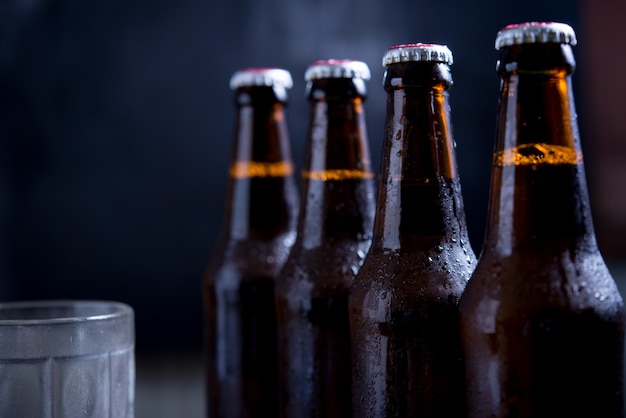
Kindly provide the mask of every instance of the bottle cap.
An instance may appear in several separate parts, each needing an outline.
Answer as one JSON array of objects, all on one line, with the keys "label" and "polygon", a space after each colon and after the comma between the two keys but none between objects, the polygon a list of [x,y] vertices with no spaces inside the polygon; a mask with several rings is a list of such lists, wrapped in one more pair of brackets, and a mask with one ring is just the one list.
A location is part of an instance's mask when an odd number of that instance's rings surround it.
[{"label": "bottle cap", "polygon": [[508,25],[499,31],[496,37],[495,48],[498,49],[509,46],[522,44],[541,43],[558,43],[569,44],[573,46],[577,43],[575,33],[572,27],[564,23],[550,22],[527,22],[525,23]]},{"label": "bottle cap", "polygon": [[331,59],[316,61],[309,65],[305,73],[305,81],[310,81],[315,79],[332,78],[357,78],[365,80],[369,80],[371,76],[370,70],[367,64],[361,61],[349,60],[338,60]]},{"label": "bottle cap", "polygon": [[248,68],[235,72],[230,79],[230,88],[234,90],[240,87],[251,86],[275,86],[287,89],[292,88],[293,84],[291,75],[287,70],[276,68]]},{"label": "bottle cap", "polygon": [[384,55],[382,61],[383,67],[396,63],[407,62],[423,61],[438,62],[450,65],[453,63],[453,56],[451,50],[445,45],[418,43],[413,44],[403,44],[390,47]]}]

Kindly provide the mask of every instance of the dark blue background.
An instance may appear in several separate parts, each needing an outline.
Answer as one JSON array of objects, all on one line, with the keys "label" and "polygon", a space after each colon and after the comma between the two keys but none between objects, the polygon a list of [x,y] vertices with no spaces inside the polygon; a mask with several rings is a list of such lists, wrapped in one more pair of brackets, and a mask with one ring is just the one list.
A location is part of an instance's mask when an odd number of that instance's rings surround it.
[{"label": "dark blue background", "polygon": [[[578,2],[531,0],[506,5],[500,1],[445,0],[426,2],[399,0],[232,0],[223,2],[188,0],[3,0],[0,9],[0,300],[54,298],[89,298],[122,300],[136,308],[138,351],[161,351],[199,348],[202,340],[200,279],[221,220],[234,118],[233,99],[227,83],[232,72],[247,66],[279,66],[291,71],[295,81],[288,112],[295,161],[300,165],[303,157],[308,106],[305,100],[303,74],[308,63],[321,58],[348,58],[366,61],[373,72],[366,108],[373,164],[378,171],[385,105],[380,58],[388,47],[397,43],[430,42],[447,44],[454,53],[453,75],[455,83],[451,90],[452,119],[472,244],[479,252],[486,213],[498,85],[493,44],[497,30],[506,24],[530,20],[556,20],[578,25]],[[584,57],[584,46],[575,48],[577,58]]]}]

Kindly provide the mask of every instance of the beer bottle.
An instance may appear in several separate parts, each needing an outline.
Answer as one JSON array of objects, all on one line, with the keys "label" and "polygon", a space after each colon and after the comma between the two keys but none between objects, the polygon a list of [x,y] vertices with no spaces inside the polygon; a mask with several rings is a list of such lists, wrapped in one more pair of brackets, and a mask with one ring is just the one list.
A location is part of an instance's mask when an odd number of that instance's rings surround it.
[{"label": "beer bottle", "polygon": [[277,281],[276,297],[279,343],[280,416],[297,418],[316,417],[345,417],[350,415],[350,343],[348,313],[348,295],[355,276],[370,245],[374,213],[374,188],[363,104],[366,97],[365,81],[371,76],[366,63],[350,60],[317,61],[309,66],[305,74],[310,111],[305,160],[302,173],[303,191],[301,198],[297,238],[286,264]]},{"label": "beer bottle", "polygon": [[349,301],[350,322],[353,351],[353,417],[464,417],[465,393],[461,348],[458,327],[458,302],[475,264],[475,255],[469,243],[451,125],[448,90],[452,83],[450,69],[453,59],[451,51],[446,46],[430,44],[411,44],[391,47],[382,58],[385,68],[384,87],[388,95],[376,213],[371,247],[357,276]]},{"label": "beer bottle", "polygon": [[572,47],[576,42],[574,29],[563,23],[525,23],[505,27],[497,34],[496,47],[501,51],[497,69],[501,82],[486,237],[476,268],[460,301],[460,321],[468,388],[468,417],[623,417],[623,369],[624,313],[622,299],[598,249],[593,228],[572,90],[571,76],[575,66]]},{"label": "beer bottle", "polygon": [[208,412],[211,417],[268,417],[277,415],[276,344],[276,323],[274,303],[275,279],[283,265],[295,240],[298,200],[285,113],[287,91],[292,85],[291,75],[285,69],[253,68],[236,72],[231,79],[230,86],[234,91],[237,112],[234,145],[229,172],[225,217],[220,235],[203,279],[203,292],[206,316],[205,320]]}]

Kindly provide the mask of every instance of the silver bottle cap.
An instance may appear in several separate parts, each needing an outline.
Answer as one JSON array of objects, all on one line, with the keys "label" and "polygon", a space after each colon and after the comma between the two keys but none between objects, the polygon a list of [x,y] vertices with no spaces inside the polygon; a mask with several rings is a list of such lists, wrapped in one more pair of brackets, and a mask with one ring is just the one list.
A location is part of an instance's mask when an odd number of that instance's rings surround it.
[{"label": "silver bottle cap", "polygon": [[281,87],[285,89],[290,89],[293,85],[293,81],[291,75],[287,70],[276,68],[248,68],[235,72],[230,79],[230,88],[234,90],[240,87],[253,86],[272,86]]},{"label": "silver bottle cap", "polygon": [[363,62],[354,60],[338,60],[330,59],[317,61],[309,65],[304,75],[305,81],[309,81],[317,79],[332,78],[356,78],[365,80],[369,80],[371,76],[370,70],[367,64]]},{"label": "silver bottle cap", "polygon": [[577,42],[575,33],[572,27],[564,23],[552,22],[527,22],[525,23],[508,25],[499,31],[496,37],[495,48],[498,49],[509,46],[522,44],[543,43],[559,43],[568,44],[574,46]]},{"label": "silver bottle cap", "polygon": [[451,51],[446,45],[418,43],[412,44],[405,44],[393,46],[388,49],[384,55],[382,61],[383,67],[396,63],[421,61],[438,62],[450,65],[453,63],[453,55]]}]

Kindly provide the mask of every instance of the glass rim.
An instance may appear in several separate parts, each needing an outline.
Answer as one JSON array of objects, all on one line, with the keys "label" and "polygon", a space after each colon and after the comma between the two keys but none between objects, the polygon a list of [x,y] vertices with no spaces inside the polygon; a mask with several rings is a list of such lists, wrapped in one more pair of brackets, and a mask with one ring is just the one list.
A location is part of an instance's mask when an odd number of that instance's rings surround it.
[{"label": "glass rim", "polygon": [[[123,302],[108,300],[89,300],[67,299],[60,299],[58,300],[36,300],[20,301],[0,302],[0,327],[5,326],[27,326],[63,324],[80,322],[95,321],[102,321],[130,316],[134,314],[133,308],[129,305]],[[8,319],[3,317],[2,312],[12,310],[27,310],[29,309],[48,310],[52,311],[60,309],[68,309],[68,315],[55,315],[35,317],[29,318],[27,314],[22,318],[17,317]],[[95,310],[89,310],[95,307]]]}]

